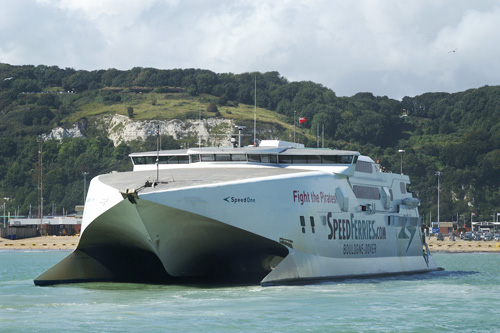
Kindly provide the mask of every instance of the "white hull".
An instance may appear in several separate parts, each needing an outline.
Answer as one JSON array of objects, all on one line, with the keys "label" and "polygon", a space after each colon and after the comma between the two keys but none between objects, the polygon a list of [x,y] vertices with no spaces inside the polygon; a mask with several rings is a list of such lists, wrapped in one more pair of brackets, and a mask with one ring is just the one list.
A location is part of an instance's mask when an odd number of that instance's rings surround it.
[{"label": "white hull", "polygon": [[[398,194],[399,182],[409,183],[406,176],[379,173],[372,180],[358,176],[315,170],[268,167],[248,168],[194,168],[190,166],[160,171],[160,179],[168,179],[169,183],[125,193],[124,189],[145,181],[152,173],[148,171],[138,171],[114,175],[103,175],[92,180],[87,198],[82,226],[83,232],[77,249],[67,258],[34,280],[37,285],[91,281],[119,281],[169,283],[179,283],[195,281],[253,282],[267,285],[310,282],[314,280],[429,272],[438,269],[431,255],[423,250],[421,227],[417,208],[404,200],[412,196],[405,193]],[[352,189],[353,184],[367,183],[381,187],[390,183],[390,198],[382,196],[378,201],[357,199]]]}]

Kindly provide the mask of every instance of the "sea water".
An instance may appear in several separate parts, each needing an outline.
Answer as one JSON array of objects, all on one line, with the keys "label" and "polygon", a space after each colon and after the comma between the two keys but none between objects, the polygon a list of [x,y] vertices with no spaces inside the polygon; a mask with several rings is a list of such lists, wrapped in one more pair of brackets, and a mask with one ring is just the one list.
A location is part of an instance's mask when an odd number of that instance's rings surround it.
[{"label": "sea water", "polygon": [[0,332],[7,332],[163,332],[167,331],[198,332],[202,331],[215,332],[239,331],[256,332],[293,332],[414,331],[452,331],[457,330],[485,332],[500,331],[500,253],[434,254],[437,263],[444,271],[416,275],[367,279],[352,279],[299,286],[262,287],[258,286],[175,286],[111,283],[91,283],[62,285],[49,287],[37,287],[32,283],[34,278],[67,255],[69,251],[0,251]]}]

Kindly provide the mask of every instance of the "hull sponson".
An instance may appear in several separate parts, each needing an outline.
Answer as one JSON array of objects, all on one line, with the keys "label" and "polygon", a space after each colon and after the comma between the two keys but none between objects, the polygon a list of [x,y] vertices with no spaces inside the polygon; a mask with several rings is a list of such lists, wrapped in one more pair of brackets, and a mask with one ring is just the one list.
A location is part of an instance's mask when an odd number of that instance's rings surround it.
[{"label": "hull sponson", "polygon": [[62,261],[35,279],[35,285],[47,285],[61,283],[99,281],[113,281],[120,282],[124,281],[161,282],[168,282],[168,276],[162,267],[161,263],[153,251],[151,244],[147,241],[148,237],[147,232],[142,224],[137,222],[138,215],[136,209],[127,201],[123,200],[118,204],[112,207],[99,216],[95,221],[99,223],[93,223],[86,228],[75,251]]},{"label": "hull sponson", "polygon": [[434,264],[428,265],[426,261],[422,256],[396,257],[362,258],[351,259],[322,257],[292,250],[290,254],[268,275],[261,282],[262,285],[280,285],[302,283],[321,280],[342,279],[357,277],[358,278],[394,275],[423,273],[431,271],[440,270]]},{"label": "hull sponson", "polygon": [[279,243],[258,235],[211,218],[142,199],[138,199],[136,206],[150,237],[155,252],[160,259],[166,271],[171,275],[176,277],[193,276],[216,276],[220,278],[224,276],[249,275],[257,275],[261,279],[271,270],[266,264],[268,257],[277,256],[283,258],[289,253],[286,247]]},{"label": "hull sponson", "polygon": [[259,283],[271,270],[271,264],[284,258],[288,253],[287,248],[281,244],[243,230],[206,217],[141,199],[134,204],[125,199],[98,216],[85,228],[77,249],[64,260],[35,279],[35,285],[46,285],[62,283],[100,281],[152,283],[189,283],[198,281],[209,282],[234,282]]}]

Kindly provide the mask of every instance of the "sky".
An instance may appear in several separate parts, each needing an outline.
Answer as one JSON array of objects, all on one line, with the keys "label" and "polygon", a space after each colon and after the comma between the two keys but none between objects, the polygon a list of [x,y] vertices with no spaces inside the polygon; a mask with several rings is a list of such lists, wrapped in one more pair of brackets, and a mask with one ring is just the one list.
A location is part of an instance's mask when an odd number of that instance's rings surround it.
[{"label": "sky", "polygon": [[116,68],[124,71],[135,67],[151,67],[160,69],[189,68],[207,69],[217,73],[235,73],[276,71],[290,81],[313,81],[333,90],[337,96],[351,96],[359,92],[367,92],[399,100],[405,96],[411,97],[428,92],[457,92],[489,85],[500,85],[500,0],[176,0],[0,0],[0,63],[15,65],[43,65],[88,70]]}]

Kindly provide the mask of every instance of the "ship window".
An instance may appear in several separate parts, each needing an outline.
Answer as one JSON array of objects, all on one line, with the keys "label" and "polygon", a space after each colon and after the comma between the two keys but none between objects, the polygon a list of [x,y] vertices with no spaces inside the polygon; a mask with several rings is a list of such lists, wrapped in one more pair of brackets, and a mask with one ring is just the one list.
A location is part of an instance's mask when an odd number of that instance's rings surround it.
[{"label": "ship window", "polygon": [[300,216],[300,224],[302,228],[302,233],[305,233],[305,220],[304,216]]},{"label": "ship window", "polygon": [[307,162],[307,156],[305,155],[295,155],[297,156],[293,156],[293,163],[302,164],[306,164]]},{"label": "ship window", "polygon": [[402,194],[406,194],[407,193],[406,190],[406,183],[402,182],[400,182],[400,190]]},{"label": "ship window", "polygon": [[338,162],[338,156],[336,155],[323,155],[322,158],[322,163],[325,164],[337,164]]},{"label": "ship window", "polygon": [[215,154],[200,154],[201,161],[204,162],[210,162],[215,160],[214,155]]},{"label": "ship window", "polygon": [[313,233],[315,233],[315,226],[314,217],[312,216],[310,216],[310,221],[312,232]]},{"label": "ship window", "polygon": [[215,161],[230,161],[230,155],[228,154],[215,154]]},{"label": "ship window", "polygon": [[248,154],[248,161],[251,162],[255,162],[260,163],[261,159],[261,155],[257,154]]},{"label": "ship window", "polygon": [[276,155],[270,155],[265,154],[261,155],[261,162],[264,163],[277,163],[277,160]]},{"label": "ship window", "polygon": [[[184,164],[189,163],[189,156],[183,155],[177,155],[175,156],[159,156],[159,164]],[[153,163],[148,163],[150,164],[155,163],[155,161],[151,162]],[[156,160],[155,158],[152,159]]]},{"label": "ship window", "polygon": [[307,163],[314,164],[320,164],[321,162],[321,156],[317,155],[310,155],[312,156],[307,156]]},{"label": "ship window", "polygon": [[380,198],[380,192],[379,188],[375,187],[364,186],[358,185],[353,185],[353,191],[356,197],[357,198],[362,199],[366,199],[379,200]]},{"label": "ship window", "polygon": [[280,155],[279,158],[279,163],[284,164],[291,164],[293,163],[293,159],[292,156],[288,155]]},{"label": "ship window", "polygon": [[134,165],[139,165],[146,164],[146,162],[145,158],[141,156],[142,157],[134,157],[132,158]]},{"label": "ship window", "polygon": [[174,159],[178,158],[175,156],[159,156],[159,164],[168,164],[177,163],[178,160],[174,162]]},{"label": "ship window", "polygon": [[231,156],[231,160],[234,161],[246,161],[246,155],[244,154],[232,154]]},{"label": "ship window", "polygon": [[177,156],[159,156],[158,159],[158,163],[161,164],[176,164],[178,163],[178,159]]},{"label": "ship window", "polygon": [[353,159],[353,156],[351,155],[341,155],[340,158],[339,163],[342,164],[351,164]]},{"label": "ship window", "polygon": [[195,163],[200,161],[200,158],[198,154],[193,154],[189,156],[190,158],[191,163]]},{"label": "ship window", "polygon": [[367,173],[371,173],[373,172],[372,163],[364,161],[358,161],[357,165],[356,163],[355,171]]},{"label": "ship window", "polygon": [[156,162],[156,156],[142,156],[138,157],[133,157],[134,164],[155,164]]}]

